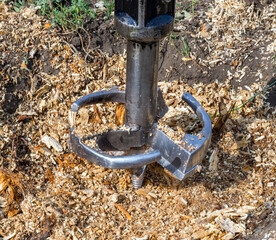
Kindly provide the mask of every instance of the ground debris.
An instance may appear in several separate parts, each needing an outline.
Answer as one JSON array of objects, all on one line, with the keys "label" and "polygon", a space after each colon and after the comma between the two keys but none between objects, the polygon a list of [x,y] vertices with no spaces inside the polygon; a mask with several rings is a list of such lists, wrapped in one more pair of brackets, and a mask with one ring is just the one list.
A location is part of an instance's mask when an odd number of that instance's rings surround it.
[{"label": "ground debris", "polygon": [[[199,101],[210,116],[219,113],[225,116],[225,112],[219,112],[219,103],[223,98],[227,116],[219,127],[219,134],[213,138],[208,154],[203,161],[201,171],[183,182],[176,180],[164,172],[163,168],[156,164],[148,165],[144,188],[135,191],[132,187],[129,172],[123,169],[115,170],[107,169],[94,165],[70,152],[68,148],[69,129],[74,126],[81,137],[88,136],[119,128],[124,118],[124,106],[108,103],[87,106],[77,113],[71,113],[71,104],[79,98],[92,92],[119,86],[120,90],[125,88],[125,56],[108,55],[96,50],[90,53],[92,57],[90,63],[84,63],[79,54],[73,52],[53,28],[48,27],[46,20],[36,15],[34,9],[28,8],[19,13],[14,12],[1,2],[0,7],[0,28],[4,44],[1,53],[5,58],[7,68],[1,69],[0,94],[3,98],[0,103],[0,233],[4,238],[22,239],[26,238],[41,239],[48,237],[52,239],[208,239],[231,239],[251,233],[256,222],[261,221],[269,215],[276,198],[275,193],[275,161],[275,110],[266,103],[264,95],[260,95],[251,102],[240,109],[233,111],[234,103],[238,106],[264,88],[264,84],[254,84],[246,89],[232,89],[229,79],[224,82],[202,83],[190,86],[182,80],[158,83],[169,109],[168,113],[159,121],[159,128],[174,140],[180,142],[186,133],[197,134],[202,127],[196,115],[181,99],[184,92],[188,91]],[[237,24],[241,21],[239,28],[245,27],[240,2],[236,7],[231,5],[232,1],[215,1],[216,5],[211,11],[210,18],[213,27],[208,30],[208,34],[202,35],[213,50],[207,61],[220,61],[217,50],[223,49],[226,55],[232,56],[231,39],[240,40],[237,30],[227,42],[228,34],[220,34],[221,22],[232,26],[233,21],[227,20],[227,14]],[[207,36],[218,38],[223,37],[217,46]],[[19,116],[31,116],[27,121],[19,120]],[[236,15],[230,13],[228,2]],[[246,20],[254,11],[250,8]],[[26,57],[25,66],[22,70],[21,64]],[[8,101],[15,104],[7,107]],[[12,141],[18,136],[21,141]],[[232,64],[239,66],[238,60]],[[12,207],[6,211],[7,204]],[[20,85],[22,89],[13,89]],[[214,116],[212,123],[216,121]]]},{"label": "ground debris", "polygon": [[58,152],[62,152],[63,150],[62,146],[60,144],[57,140],[50,136],[46,135],[44,135],[41,140],[48,148],[52,148]]}]

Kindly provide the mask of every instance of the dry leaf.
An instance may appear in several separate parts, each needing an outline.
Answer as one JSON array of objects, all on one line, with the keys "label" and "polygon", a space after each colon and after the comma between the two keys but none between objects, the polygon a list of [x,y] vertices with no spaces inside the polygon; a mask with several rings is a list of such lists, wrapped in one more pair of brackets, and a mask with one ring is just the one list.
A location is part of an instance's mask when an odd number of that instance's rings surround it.
[{"label": "dry leaf", "polygon": [[16,208],[13,209],[7,212],[9,213],[7,214],[9,218],[10,218],[18,214],[20,211],[19,209],[14,209]]},{"label": "dry leaf", "polygon": [[[21,200],[21,194],[25,197],[26,192],[24,187],[23,186],[19,177],[17,174],[15,174],[9,170],[5,169],[0,169],[0,194],[4,194],[4,196],[6,201],[5,206],[5,211],[7,211],[8,215],[8,217],[11,217],[17,214],[19,211],[16,205],[12,204],[13,203],[17,203]],[[17,194],[22,193],[19,195]]]},{"label": "dry leaf", "polygon": [[0,193],[4,191],[9,185],[16,186],[20,189],[24,196],[26,194],[25,190],[22,184],[19,176],[7,169],[0,169]]}]

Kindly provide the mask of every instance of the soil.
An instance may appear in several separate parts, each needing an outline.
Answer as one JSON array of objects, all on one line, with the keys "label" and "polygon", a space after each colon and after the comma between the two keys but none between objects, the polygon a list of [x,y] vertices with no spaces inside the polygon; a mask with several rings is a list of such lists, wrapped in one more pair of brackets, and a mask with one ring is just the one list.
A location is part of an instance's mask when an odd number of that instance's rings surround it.
[{"label": "soil", "polygon": [[[181,14],[177,14],[175,26],[173,33],[174,39],[172,40],[169,36],[162,40],[160,44],[159,65],[159,81],[172,81],[182,79],[182,81],[190,85],[197,83],[208,84],[214,82],[225,82],[229,77],[229,72],[233,73],[242,69],[246,69],[242,81],[237,77],[232,78],[230,81],[234,89],[241,87],[250,86],[261,81],[271,85],[275,80],[275,61],[273,53],[267,53],[263,50],[270,44],[273,43],[273,38],[267,41],[259,41],[258,46],[256,42],[268,33],[264,24],[254,31],[247,31],[243,37],[251,40],[249,45],[243,47],[243,43],[238,43],[235,48],[244,48],[240,52],[233,57],[228,59],[213,66],[200,64],[198,60],[188,61],[183,61],[183,54],[180,54],[183,47],[183,38],[190,48],[190,53],[203,61],[209,56],[210,50],[207,46],[208,44],[206,40],[198,35],[198,33],[206,23],[206,13],[211,6],[215,3],[211,0],[206,1],[200,1],[194,8],[195,16],[190,19],[186,19],[183,13],[183,9],[191,10],[186,6],[191,6],[192,1],[180,1],[177,10]],[[87,22],[83,28],[87,31],[79,30],[77,33],[67,36],[67,41],[74,45],[76,49],[86,56],[89,50],[99,49],[111,55],[116,54],[123,54],[126,50],[126,40],[117,33],[113,23],[113,16],[107,20],[101,19],[97,21],[92,20]],[[265,7],[272,4],[274,1],[259,1],[247,0],[246,4],[255,6],[255,11],[260,11]],[[276,85],[267,92],[268,97],[267,100],[272,106],[276,106]],[[239,61],[243,63],[238,66],[233,66],[234,61]],[[261,79],[257,77],[258,70],[262,76]]]},{"label": "soil", "polygon": [[272,211],[272,216],[266,217],[266,219],[262,220],[258,223],[258,225],[254,231],[255,232],[251,235],[245,238],[247,240],[252,240],[271,239],[276,239],[276,209],[274,209],[274,214]]},{"label": "soil", "polygon": [[[184,9],[191,10],[186,7],[191,5],[191,1],[180,1],[182,5],[178,5],[175,26],[173,33],[173,40],[169,36],[160,42],[159,75],[159,81],[172,81],[181,79],[190,85],[197,83],[201,83],[208,84],[216,81],[223,82],[228,78],[228,72],[234,72],[239,70],[245,68],[245,76],[241,82],[239,78],[231,78],[231,85],[236,89],[239,87],[249,86],[260,81],[269,82],[271,83],[275,74],[275,69],[274,54],[263,50],[270,44],[274,42],[273,38],[266,41],[258,41],[258,39],[263,39],[263,36],[269,33],[264,24],[253,31],[246,31],[243,36],[246,39],[250,39],[250,43],[245,48],[242,42],[236,44],[235,49],[243,48],[240,52],[232,58],[229,58],[213,66],[200,64],[198,60],[188,61],[183,61],[183,55],[179,53],[183,47],[183,38],[190,48],[190,53],[202,61],[206,60],[210,54],[210,50],[207,46],[209,41],[197,35],[206,24],[206,13],[215,3],[211,0],[206,1],[199,1],[194,8],[195,15],[190,19],[186,19],[183,13]],[[83,28],[87,31],[79,30],[78,32],[67,37],[68,42],[72,43],[85,57],[87,52],[83,49],[88,49],[92,50],[98,48],[111,55],[116,54],[122,54],[126,49],[126,40],[119,35],[114,27],[113,16],[110,19],[87,22]],[[246,4],[255,4],[255,11],[259,11],[265,7],[271,5],[274,1],[258,1],[248,0]],[[270,103],[276,105],[275,93],[273,95],[273,90],[269,98]],[[238,66],[233,66],[233,62],[238,59],[242,64]],[[262,78],[255,77],[258,69],[262,74]],[[86,34],[89,33],[89,38]],[[173,41],[174,45],[170,44]]]}]

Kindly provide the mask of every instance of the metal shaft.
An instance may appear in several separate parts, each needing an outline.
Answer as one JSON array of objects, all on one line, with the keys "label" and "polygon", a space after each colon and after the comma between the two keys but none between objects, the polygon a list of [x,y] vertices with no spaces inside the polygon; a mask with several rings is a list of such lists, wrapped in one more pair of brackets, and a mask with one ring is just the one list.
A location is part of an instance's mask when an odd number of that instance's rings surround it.
[{"label": "metal shaft", "polygon": [[[157,87],[157,83],[159,47],[159,40],[163,38],[172,30],[174,17],[175,4],[175,0],[115,0],[115,25],[118,32],[128,40],[127,47],[127,68],[126,89],[125,108],[126,106],[125,124],[133,129],[139,129],[143,131],[146,136],[150,131],[157,118],[157,100],[158,96]],[[134,189],[141,187],[143,180],[146,166],[133,170],[132,178]]]},{"label": "metal shaft", "polygon": [[158,65],[159,45],[159,41],[147,44],[128,41],[127,48],[127,68],[126,91],[126,118],[125,120],[127,125],[137,125],[143,128],[148,128],[152,127],[156,117],[157,105],[157,83]]},{"label": "metal shaft", "polygon": [[118,32],[128,40],[127,49],[127,68],[126,91],[126,111],[125,124],[133,128],[140,128],[145,129],[145,132],[152,127],[157,117],[157,82],[158,66],[159,44],[159,40],[165,37],[173,28],[174,12],[175,0],[115,0],[115,25]]}]

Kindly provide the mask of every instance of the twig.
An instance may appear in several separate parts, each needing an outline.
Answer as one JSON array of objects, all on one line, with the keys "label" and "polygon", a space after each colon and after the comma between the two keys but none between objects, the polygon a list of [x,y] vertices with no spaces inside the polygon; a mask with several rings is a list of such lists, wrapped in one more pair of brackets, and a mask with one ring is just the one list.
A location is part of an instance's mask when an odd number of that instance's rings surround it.
[{"label": "twig", "polygon": [[[11,151],[13,158],[17,158],[16,148],[15,143],[15,138],[17,138],[17,136],[15,136],[12,140],[12,153]],[[16,140],[17,142],[17,139]]]},{"label": "twig", "polygon": [[88,55],[91,59],[92,58],[94,57],[90,55],[90,53],[96,50],[99,50],[99,46],[96,47],[88,51],[85,56],[84,61],[86,62]]},{"label": "twig", "polygon": [[87,35],[88,39],[88,43],[86,51],[87,53],[89,50],[89,46],[90,48],[91,41],[88,31],[86,30],[82,27],[79,28],[84,31]]},{"label": "twig", "polygon": [[77,54],[78,58],[80,54],[79,52],[73,45],[68,43],[68,42],[64,40],[60,40],[65,43],[69,46],[70,50],[76,54]]}]

